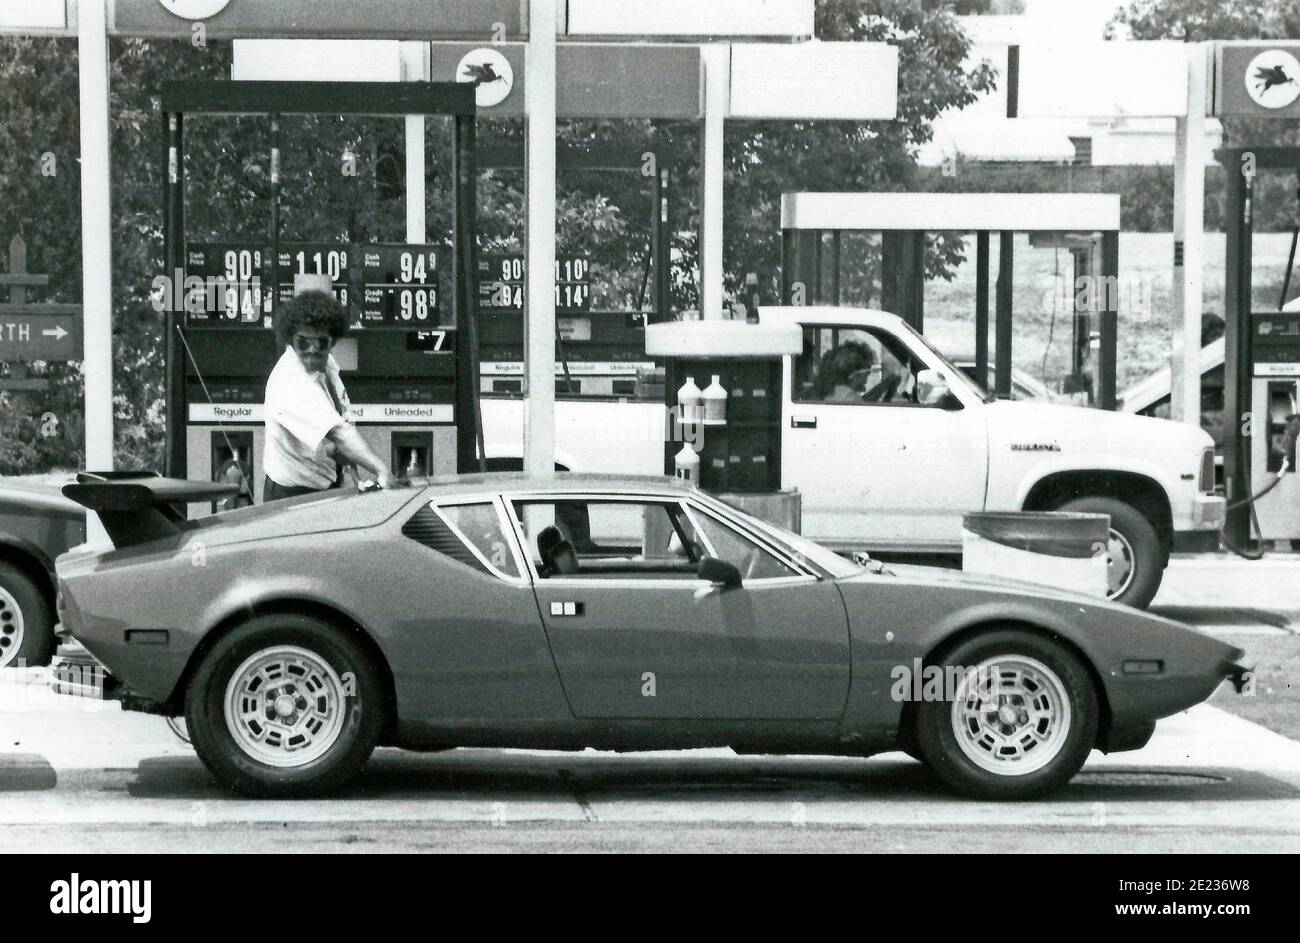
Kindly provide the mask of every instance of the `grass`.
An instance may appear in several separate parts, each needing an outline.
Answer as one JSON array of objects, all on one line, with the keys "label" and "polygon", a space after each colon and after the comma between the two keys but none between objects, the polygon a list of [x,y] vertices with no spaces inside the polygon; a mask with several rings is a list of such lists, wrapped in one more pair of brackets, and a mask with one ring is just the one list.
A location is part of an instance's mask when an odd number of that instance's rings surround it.
[{"label": "grass", "polygon": [[1300,740],[1300,636],[1293,634],[1278,635],[1240,634],[1220,633],[1215,637],[1246,650],[1244,664],[1255,666],[1255,687],[1253,695],[1239,695],[1228,686],[1221,688],[1209,703],[1294,740]]}]

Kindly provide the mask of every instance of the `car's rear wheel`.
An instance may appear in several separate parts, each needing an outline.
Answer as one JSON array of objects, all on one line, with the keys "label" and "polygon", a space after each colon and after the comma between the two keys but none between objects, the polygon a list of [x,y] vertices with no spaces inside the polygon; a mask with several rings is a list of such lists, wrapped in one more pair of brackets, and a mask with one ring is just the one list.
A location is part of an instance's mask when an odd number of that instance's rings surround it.
[{"label": "car's rear wheel", "polygon": [[1091,675],[1073,652],[1060,643],[1024,630],[1004,629],[983,633],[959,643],[934,662],[949,681],[942,699],[921,702],[916,708],[916,743],[921,757],[943,781],[966,795],[988,799],[1026,799],[1042,795],[1065,784],[1081,768],[1096,740],[1098,725],[1098,699]]},{"label": "car's rear wheel", "polygon": [[373,660],[354,636],[322,620],[297,613],[256,617],[222,637],[204,657],[188,686],[185,723],[197,754],[218,780],[246,795],[273,797],[317,795],[336,790],[357,774],[377,745],[384,725],[383,684]]},{"label": "car's rear wheel", "polygon": [[1116,499],[1104,497],[1086,497],[1067,502],[1056,509],[1063,512],[1107,514],[1111,518],[1107,550],[1109,554],[1107,598],[1141,609],[1149,605],[1159,588],[1167,561],[1167,555],[1157,529],[1147,517],[1131,505]]},{"label": "car's rear wheel", "polygon": [[50,606],[44,594],[31,578],[21,570],[8,563],[0,562],[0,668],[42,666],[48,664],[54,652],[55,642],[53,631],[54,621]]}]

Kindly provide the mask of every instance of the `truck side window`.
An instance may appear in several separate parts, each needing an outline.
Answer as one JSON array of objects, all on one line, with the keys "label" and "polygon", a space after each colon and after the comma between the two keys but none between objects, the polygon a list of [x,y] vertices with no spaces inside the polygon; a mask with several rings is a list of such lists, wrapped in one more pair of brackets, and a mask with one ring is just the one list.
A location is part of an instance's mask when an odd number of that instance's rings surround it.
[{"label": "truck side window", "polygon": [[886,331],[835,325],[805,326],[803,351],[796,359],[794,366],[793,398],[795,402],[840,405],[878,405],[899,406],[916,405],[915,377],[925,366],[900,339]]}]

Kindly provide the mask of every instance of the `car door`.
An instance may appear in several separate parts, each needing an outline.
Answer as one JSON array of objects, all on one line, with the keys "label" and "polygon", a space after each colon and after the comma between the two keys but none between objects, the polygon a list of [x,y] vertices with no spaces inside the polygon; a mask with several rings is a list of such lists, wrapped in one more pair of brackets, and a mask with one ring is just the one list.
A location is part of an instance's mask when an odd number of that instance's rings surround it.
[{"label": "car door", "polygon": [[[524,497],[511,502],[525,545],[530,548],[538,604],[561,680],[576,717],[593,719],[834,720],[842,716],[849,683],[848,623],[836,586],[805,571],[783,555],[704,510],[667,497],[596,495]],[[548,575],[541,565],[538,541],[546,527],[557,527],[577,552],[578,572]],[[694,574],[703,553],[733,559],[751,575],[741,588],[716,591]]]},{"label": "car door", "polygon": [[953,398],[946,406],[919,405],[915,400],[915,375],[925,368],[949,370],[940,363],[925,362],[916,348],[884,328],[830,324],[805,325],[803,354],[786,359],[783,402],[782,487],[798,489],[803,496],[802,532],[814,539],[837,545],[951,546],[959,542],[962,513],[984,509],[988,457],[986,424],[977,406]]}]

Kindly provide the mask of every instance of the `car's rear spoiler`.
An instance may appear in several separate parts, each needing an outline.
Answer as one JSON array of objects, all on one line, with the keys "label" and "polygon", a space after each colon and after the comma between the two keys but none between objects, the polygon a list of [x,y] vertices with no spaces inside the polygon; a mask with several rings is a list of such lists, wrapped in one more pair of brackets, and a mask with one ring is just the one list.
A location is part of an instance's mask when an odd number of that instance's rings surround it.
[{"label": "car's rear spoiler", "polygon": [[186,504],[223,499],[238,493],[239,485],[229,483],[192,481],[162,477],[153,472],[140,471],[78,472],[76,483],[65,485],[62,490],[64,496],[96,513],[116,548],[122,548],[175,535],[185,528]]}]

